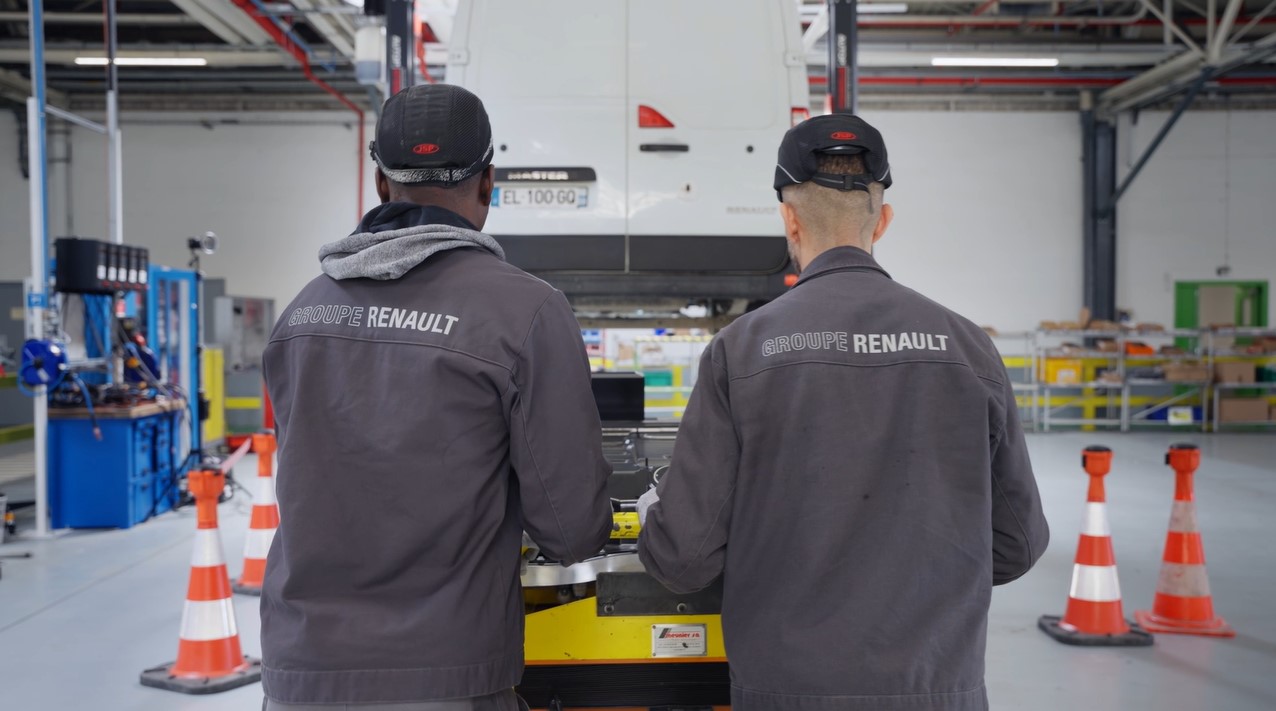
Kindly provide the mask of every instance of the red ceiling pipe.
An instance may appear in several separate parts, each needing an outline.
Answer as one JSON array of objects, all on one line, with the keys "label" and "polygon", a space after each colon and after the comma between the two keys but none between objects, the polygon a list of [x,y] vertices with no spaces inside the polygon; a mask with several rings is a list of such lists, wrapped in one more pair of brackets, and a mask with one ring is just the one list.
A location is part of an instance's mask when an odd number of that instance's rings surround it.
[{"label": "red ceiling pipe", "polygon": [[[1029,17],[997,16],[910,16],[914,19],[906,19],[889,16],[873,16],[859,19],[858,27],[872,29],[917,29],[951,27],[978,27],[996,29],[1028,27],[1050,27],[1059,26],[1080,27],[1133,26],[1143,27],[1162,26],[1161,20],[1147,18],[1142,14],[1117,17],[1089,17],[1067,16]],[[1204,18],[1185,18],[1177,21],[1186,26],[1199,26],[1208,23]],[[1276,24],[1276,16],[1260,19],[1256,26]],[[1243,28],[1252,17],[1241,17],[1236,20],[1236,25]]]},{"label": "red ceiling pipe", "polygon": [[357,219],[362,220],[364,213],[364,185],[365,115],[364,111],[344,95],[327,83],[314,75],[307,53],[301,48],[269,18],[258,14],[251,0],[231,0],[252,19],[286,52],[296,60],[307,79],[335,98],[344,106],[356,114],[358,139],[357,156]]},{"label": "red ceiling pipe", "polygon": [[[1000,77],[914,76],[882,76],[878,77],[859,77],[858,82],[862,85],[900,87],[951,86],[974,88],[982,86],[1034,86],[1064,88],[1103,88],[1117,85],[1124,82],[1125,78],[1095,78],[1073,77]],[[1260,76],[1224,77],[1214,81],[1222,85],[1276,86],[1276,75]],[[809,77],[809,83],[814,86],[825,85],[828,79],[821,76]]]}]

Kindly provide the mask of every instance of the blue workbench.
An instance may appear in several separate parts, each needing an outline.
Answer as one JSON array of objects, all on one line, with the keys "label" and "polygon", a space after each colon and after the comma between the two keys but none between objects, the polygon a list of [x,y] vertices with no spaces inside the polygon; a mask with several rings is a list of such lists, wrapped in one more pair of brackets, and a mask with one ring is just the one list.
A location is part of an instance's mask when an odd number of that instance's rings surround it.
[{"label": "blue workbench", "polygon": [[180,419],[185,411],[185,403],[180,400],[154,402],[131,407],[99,407],[95,413],[103,438],[95,439],[88,411],[81,409],[50,408],[48,434],[49,501],[53,528],[91,528],[108,527],[127,528],[172,508],[177,500],[178,490],[174,473],[179,470],[185,456],[177,451]]}]

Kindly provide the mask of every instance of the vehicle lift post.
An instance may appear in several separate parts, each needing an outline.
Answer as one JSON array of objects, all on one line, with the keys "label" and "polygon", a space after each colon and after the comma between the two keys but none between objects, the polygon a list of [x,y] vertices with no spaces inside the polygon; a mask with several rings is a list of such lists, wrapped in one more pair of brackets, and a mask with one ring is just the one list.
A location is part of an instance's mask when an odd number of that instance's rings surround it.
[{"label": "vehicle lift post", "polygon": [[828,53],[828,79],[827,84],[830,100],[830,110],[834,113],[856,113],[858,105],[857,28],[857,0],[828,0],[827,10],[829,27],[827,35]]}]

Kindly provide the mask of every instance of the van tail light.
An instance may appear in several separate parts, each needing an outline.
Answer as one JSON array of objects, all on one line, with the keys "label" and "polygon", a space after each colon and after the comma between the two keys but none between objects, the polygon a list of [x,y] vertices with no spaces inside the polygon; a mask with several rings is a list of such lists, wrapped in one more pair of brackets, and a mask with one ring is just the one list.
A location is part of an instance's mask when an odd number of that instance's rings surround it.
[{"label": "van tail light", "polygon": [[808,108],[798,107],[793,107],[791,110],[791,126],[795,126],[810,118],[810,111]]},{"label": "van tail light", "polygon": [[658,111],[649,106],[643,105],[638,105],[638,124],[639,128],[674,128],[674,124],[667,118]]}]

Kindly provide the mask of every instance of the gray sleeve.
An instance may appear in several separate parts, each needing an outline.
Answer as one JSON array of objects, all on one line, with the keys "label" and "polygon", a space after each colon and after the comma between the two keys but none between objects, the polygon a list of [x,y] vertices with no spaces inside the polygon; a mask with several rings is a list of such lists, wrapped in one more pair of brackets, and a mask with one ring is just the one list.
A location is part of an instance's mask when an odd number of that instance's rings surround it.
[{"label": "gray sleeve", "polygon": [[716,339],[702,356],[698,378],[680,426],[671,466],[658,485],[659,501],[649,509],[645,525],[640,534],[639,555],[647,571],[674,593],[689,593],[705,588],[723,572],[740,448],[729,407],[727,372],[714,357],[721,343]]},{"label": "gray sleeve", "polygon": [[1043,511],[1012,387],[1007,379],[1001,394],[1004,403],[1005,421],[1001,436],[994,441],[992,451],[992,484],[993,584],[999,585],[1011,582],[1028,572],[1045,551],[1049,540],[1049,530]]},{"label": "gray sleeve", "polygon": [[514,389],[510,413],[510,461],[518,479],[524,527],[546,556],[569,565],[598,554],[611,533],[612,511],[605,486],[612,469],[603,457],[601,428],[591,389],[589,367],[578,324],[564,295],[555,291],[537,312],[522,348],[511,380]]}]

